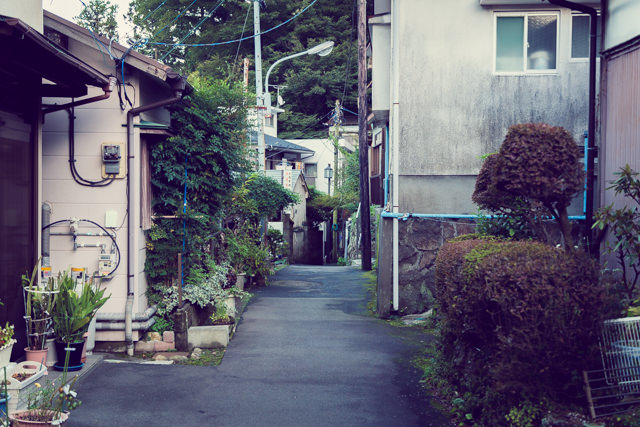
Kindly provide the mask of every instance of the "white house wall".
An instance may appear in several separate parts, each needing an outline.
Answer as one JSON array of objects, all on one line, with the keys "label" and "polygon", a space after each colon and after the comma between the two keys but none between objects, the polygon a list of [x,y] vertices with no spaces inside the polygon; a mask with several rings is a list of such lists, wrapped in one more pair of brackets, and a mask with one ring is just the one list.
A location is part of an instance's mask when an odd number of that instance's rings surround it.
[{"label": "white house wall", "polygon": [[400,211],[449,214],[474,213],[476,209],[471,200],[475,179],[482,162],[482,156],[498,150],[510,125],[527,122],[542,122],[564,127],[574,134],[578,143],[582,143],[582,134],[587,128],[588,63],[584,60],[574,61],[570,59],[571,12],[561,8],[542,8],[560,12],[558,72],[550,75],[497,76],[493,73],[494,47],[494,11],[523,10],[506,7],[496,8],[481,7],[477,0],[431,0],[405,0],[396,2],[397,16],[391,16],[398,39],[398,75],[392,75],[392,79],[398,79],[399,99],[399,141],[390,141],[399,144]]},{"label": "white house wall", "polygon": [[[62,111],[46,115],[43,129],[42,160],[42,200],[52,205],[51,222],[72,218],[87,219],[105,227],[105,215],[107,211],[115,211],[118,226],[115,230],[117,243],[120,251],[120,264],[112,279],[103,281],[102,285],[111,296],[100,312],[107,313],[124,313],[127,291],[127,200],[126,179],[117,179],[109,186],[97,188],[81,186],[73,180],[69,170],[68,133],[69,122],[67,112]],[[101,146],[103,142],[126,144],[126,112],[120,110],[118,96],[114,90],[109,99],[84,105],[75,109],[75,157],[77,170],[83,178],[94,181],[100,180],[102,167]],[[86,267],[89,273],[97,271],[100,248],[81,248],[74,250],[72,236],[51,236],[51,263],[54,273],[72,267]],[[146,283],[144,273],[145,239],[140,227],[139,214],[134,220],[137,238],[136,249],[138,253],[135,269],[134,298],[134,312],[142,312],[147,308]],[[100,341],[112,340],[123,341],[124,331],[99,331],[96,339]],[[111,248],[111,240],[107,237],[77,236],[78,243],[103,243],[107,245],[107,253]],[[88,222],[81,222],[79,232],[97,232],[102,231]],[[139,132],[135,131],[135,161],[140,163]],[[69,231],[68,222],[49,229],[53,232]],[[126,170],[127,153],[121,153],[121,169]],[[129,90],[137,92],[137,79],[131,78],[130,82],[135,86]],[[103,93],[98,89],[93,89],[88,96],[94,96]],[[140,205],[140,199],[131,202]],[[135,181],[139,184],[139,177]]]}]

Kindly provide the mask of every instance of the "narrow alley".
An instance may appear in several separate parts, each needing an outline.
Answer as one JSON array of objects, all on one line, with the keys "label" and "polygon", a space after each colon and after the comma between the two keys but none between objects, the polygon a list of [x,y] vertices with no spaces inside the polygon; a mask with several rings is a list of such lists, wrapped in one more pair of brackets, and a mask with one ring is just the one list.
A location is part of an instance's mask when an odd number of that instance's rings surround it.
[{"label": "narrow alley", "polygon": [[83,403],[68,421],[70,426],[358,426],[446,426],[447,418],[432,407],[426,394],[419,388],[420,373],[409,363],[429,337],[411,328],[396,328],[367,315],[365,279],[358,267],[309,266],[290,266],[271,277],[269,286],[259,289],[243,314],[239,326],[220,366],[212,367],[103,362],[82,381],[77,390]]}]

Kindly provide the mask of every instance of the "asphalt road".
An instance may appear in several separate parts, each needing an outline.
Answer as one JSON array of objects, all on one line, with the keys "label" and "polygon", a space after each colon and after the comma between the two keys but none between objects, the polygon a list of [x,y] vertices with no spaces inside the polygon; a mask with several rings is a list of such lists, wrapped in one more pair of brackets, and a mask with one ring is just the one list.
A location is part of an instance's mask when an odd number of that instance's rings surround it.
[{"label": "asphalt road", "polygon": [[271,277],[269,286],[259,290],[245,311],[221,365],[217,367],[203,367],[174,365],[164,366],[129,363],[115,364],[104,362],[82,379],[78,391],[83,404],[70,415],[69,426],[405,426],[446,426],[448,420],[434,408],[419,384],[420,374],[408,363],[429,337],[411,328],[396,328],[366,315],[366,293],[361,270],[355,267],[311,266],[290,266]]}]

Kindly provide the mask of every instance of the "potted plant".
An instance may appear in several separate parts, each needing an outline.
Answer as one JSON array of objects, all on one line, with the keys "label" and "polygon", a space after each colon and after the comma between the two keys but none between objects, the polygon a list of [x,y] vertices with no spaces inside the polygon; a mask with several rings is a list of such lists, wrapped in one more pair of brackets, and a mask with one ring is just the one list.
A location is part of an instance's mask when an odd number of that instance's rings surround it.
[{"label": "potted plant", "polygon": [[82,403],[77,398],[77,394],[73,389],[78,376],[76,376],[68,382],[65,374],[56,381],[48,381],[45,386],[35,383],[36,389],[27,397],[27,409],[13,412],[8,416],[13,426],[23,427],[36,426],[51,426],[64,425],[69,416],[69,412]]},{"label": "potted plant", "polygon": [[56,341],[55,345],[58,363],[54,365],[54,369],[63,370],[60,361],[65,360],[68,354],[70,359],[68,367],[70,371],[82,368],[81,355],[84,342],[83,335],[88,331],[90,322],[98,311],[109,298],[104,296],[105,290],[96,285],[93,278],[88,281],[83,281],[78,285],[80,289],[76,290],[76,280],[72,278],[69,271],[59,274],[57,281],[58,291],[53,308],[53,319],[54,333]]},{"label": "potted plant", "polygon": [[[8,365],[10,361],[11,354],[13,346],[16,341],[13,337],[14,335],[14,326],[6,322],[5,327],[0,327],[0,369]],[[3,305],[2,301],[0,301],[0,305]]]},{"label": "potted plant", "polygon": [[43,285],[39,285],[36,281],[38,274],[38,264],[37,262],[30,276],[23,275],[22,279],[25,308],[25,316],[27,339],[28,346],[25,348],[26,360],[42,363],[46,363],[47,357],[47,347],[45,346],[47,337],[51,333],[52,321],[51,316],[57,291],[55,289],[55,281],[51,278]]},{"label": "potted plant", "polygon": [[8,365],[10,361],[11,354],[13,346],[16,341],[13,337],[14,333],[14,326],[7,322],[4,327],[0,327],[0,369]]}]

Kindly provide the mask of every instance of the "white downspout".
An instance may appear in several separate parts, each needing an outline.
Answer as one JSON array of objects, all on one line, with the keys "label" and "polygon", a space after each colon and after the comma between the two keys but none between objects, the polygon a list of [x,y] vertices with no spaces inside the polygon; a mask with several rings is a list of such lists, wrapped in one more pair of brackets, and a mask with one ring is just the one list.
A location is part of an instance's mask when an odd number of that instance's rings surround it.
[{"label": "white downspout", "polygon": [[[391,75],[392,85],[391,92],[392,110],[391,114],[392,144],[392,150],[391,154],[392,158],[392,213],[399,213],[399,138],[400,134],[399,123],[399,78],[398,27],[397,16],[398,0],[392,0],[391,21]],[[394,311],[398,311],[399,307],[399,244],[398,240],[399,236],[399,219],[394,216],[393,223],[393,253],[392,257],[393,303],[393,307]]]}]

